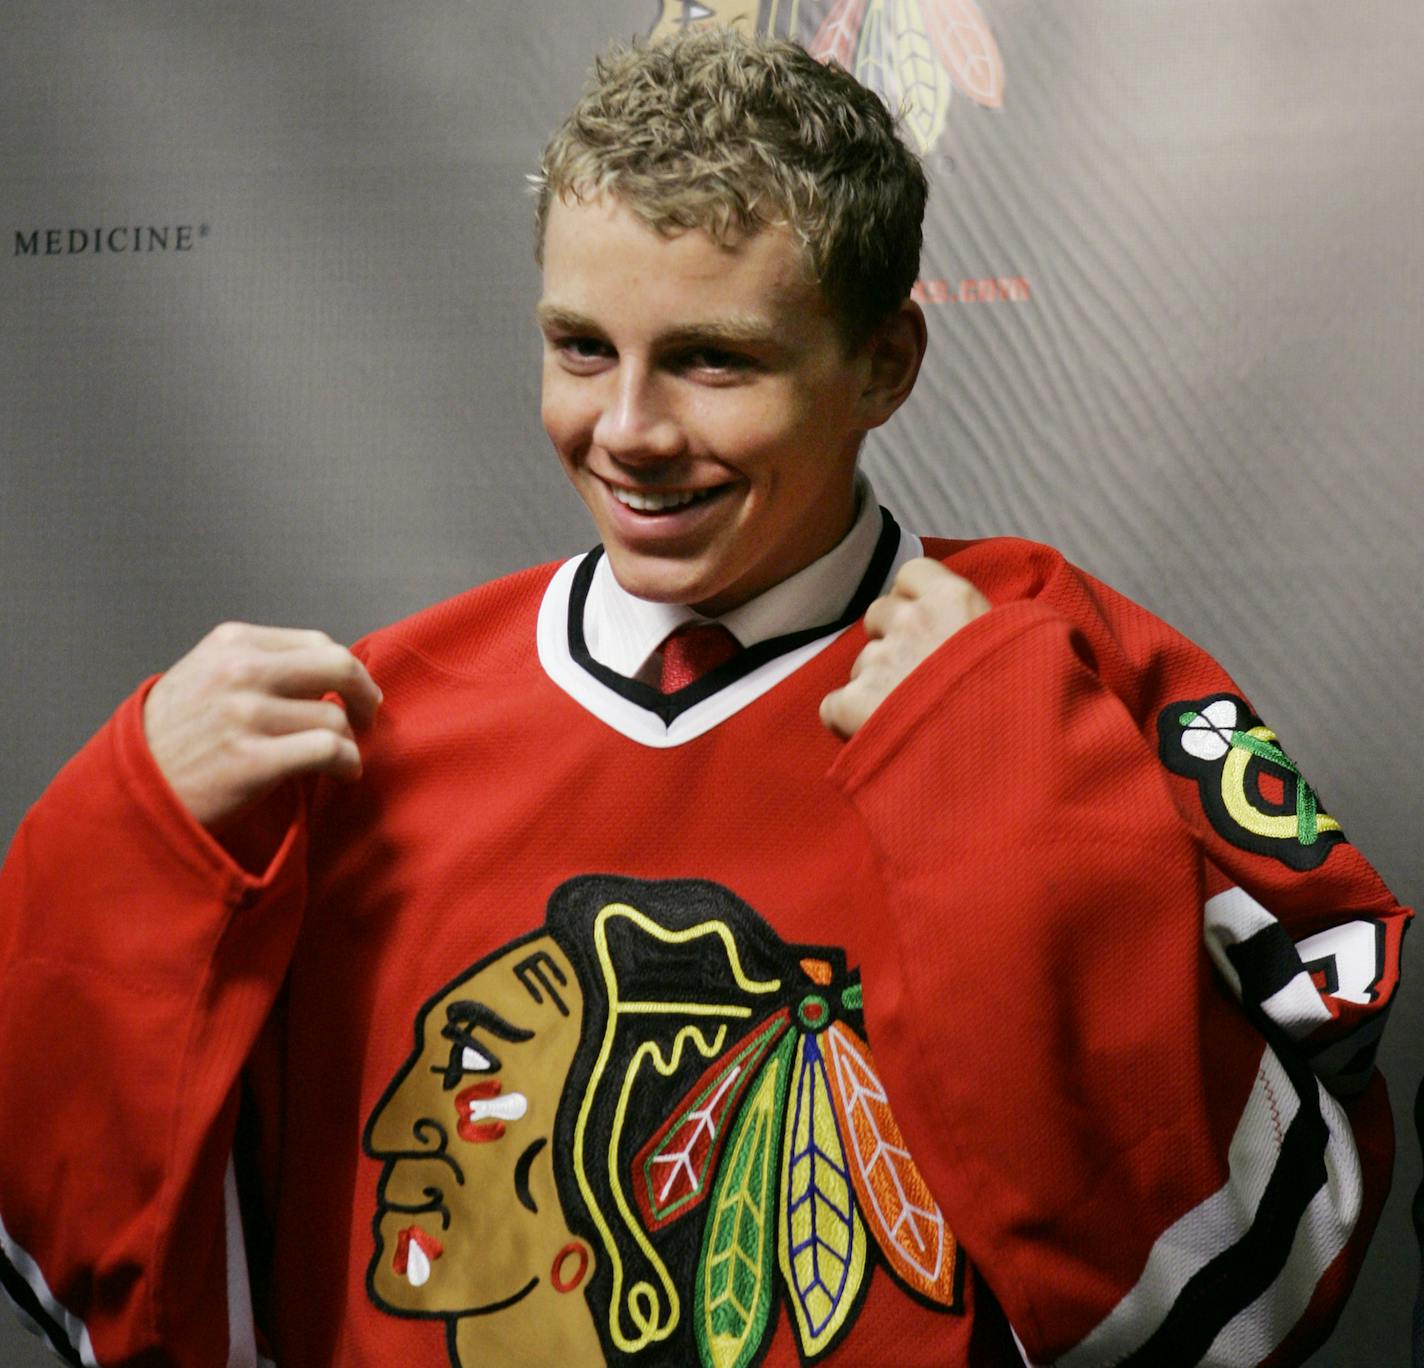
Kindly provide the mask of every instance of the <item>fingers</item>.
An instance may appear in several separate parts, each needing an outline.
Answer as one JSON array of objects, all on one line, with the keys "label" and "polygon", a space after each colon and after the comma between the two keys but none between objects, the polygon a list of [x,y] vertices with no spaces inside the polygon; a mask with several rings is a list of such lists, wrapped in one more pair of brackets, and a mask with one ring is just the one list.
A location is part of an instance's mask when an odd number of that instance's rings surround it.
[{"label": "fingers", "polygon": [[362,766],[354,729],[373,722],[382,696],[363,663],[322,632],[226,622],[211,633],[155,683],[144,703],[144,729],[151,754],[170,787],[199,822],[214,829],[288,777],[316,773],[349,779],[359,777]]},{"label": "fingers", "polygon": [[938,561],[920,557],[901,566],[888,593],[873,602],[862,621],[868,640],[851,666],[848,684],[826,696],[819,711],[823,724],[844,739],[854,735],[875,710],[922,662],[966,625],[989,610],[989,602],[970,581],[950,571]]},{"label": "fingers", "polygon": [[227,706],[232,722],[233,747],[248,770],[245,785],[257,792],[284,778],[305,773],[323,773],[346,779],[359,778],[363,766],[354,730],[345,709],[333,701],[285,698],[250,692],[231,696]]},{"label": "fingers", "polygon": [[354,737],[325,729],[314,729],[259,739],[254,744],[254,752],[258,755],[256,787],[261,789],[280,779],[301,774],[320,773],[347,780],[359,779],[362,771],[361,757]]},{"label": "fingers", "polygon": [[980,597],[969,582],[951,571],[939,561],[920,556],[905,563],[896,574],[888,592],[873,602],[865,615],[864,628],[871,638],[883,637],[889,632],[908,606],[926,598],[958,595],[963,598]]},{"label": "fingers", "polygon": [[319,645],[290,647],[269,652],[263,662],[266,686],[273,693],[288,698],[311,698],[333,693],[341,697],[353,722],[363,727],[374,720],[382,695],[366,668],[349,650],[329,641]]},{"label": "fingers", "polygon": [[872,640],[886,636],[900,607],[907,601],[903,598],[897,598],[893,593],[874,600],[867,611],[863,620],[864,631]]},{"label": "fingers", "polygon": [[292,699],[251,693],[236,696],[231,706],[239,715],[239,722],[249,733],[266,736],[281,736],[309,730],[326,730],[355,741],[353,729],[346,710],[335,702]]},{"label": "fingers", "polygon": [[918,557],[907,562],[898,570],[890,593],[903,598],[918,598],[949,581],[960,579],[941,562],[927,557]]},{"label": "fingers", "polygon": [[355,725],[366,726],[373,721],[383,696],[366,668],[351,652],[320,631],[266,627],[241,623],[226,623],[213,630],[193,655],[206,651],[223,687],[245,689],[292,698],[315,698],[334,693],[342,699]]},{"label": "fingers", "polygon": [[847,687],[828,693],[822,700],[819,710],[820,720],[827,729],[843,739],[848,739],[858,730],[859,724],[855,716],[854,698]]},{"label": "fingers", "polygon": [[910,608],[925,615],[925,622],[954,623],[952,631],[988,611],[991,606],[988,600],[971,581],[953,572],[939,561],[921,557],[905,563],[898,572],[887,599],[891,607]]}]

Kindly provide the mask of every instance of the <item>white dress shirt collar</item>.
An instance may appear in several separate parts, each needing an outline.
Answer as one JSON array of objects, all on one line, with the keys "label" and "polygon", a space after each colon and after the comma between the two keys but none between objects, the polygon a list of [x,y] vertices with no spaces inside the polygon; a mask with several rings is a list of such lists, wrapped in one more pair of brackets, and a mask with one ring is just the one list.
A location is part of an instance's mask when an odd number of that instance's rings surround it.
[{"label": "white dress shirt collar", "polygon": [[[835,621],[842,614],[868,568],[883,526],[879,506],[866,477],[857,475],[857,517],[848,533],[824,556],[739,607],[715,619],[730,630],[744,648],[807,627]],[[651,683],[656,674],[655,650],[671,631],[688,622],[708,621],[686,605],[653,602],[632,596],[617,583],[605,554],[594,569],[585,606],[583,627],[587,649],[594,660],[622,675]]]}]

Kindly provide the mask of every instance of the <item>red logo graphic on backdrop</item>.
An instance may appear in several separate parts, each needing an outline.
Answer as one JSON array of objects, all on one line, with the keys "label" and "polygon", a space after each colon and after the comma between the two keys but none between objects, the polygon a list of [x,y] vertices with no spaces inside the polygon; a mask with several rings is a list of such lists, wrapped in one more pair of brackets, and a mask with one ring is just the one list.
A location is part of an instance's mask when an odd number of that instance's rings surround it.
[{"label": "red logo graphic on backdrop", "polygon": [[834,60],[875,91],[900,115],[907,136],[920,155],[933,151],[943,132],[955,92],[988,109],[1002,104],[1005,78],[1000,50],[975,0],[805,0],[663,0],[662,11],[652,30],[652,38],[707,23],[794,37],[821,61]]},{"label": "red logo graphic on backdrop", "polygon": [[[876,92],[899,117],[906,140],[923,157],[935,152],[944,134],[951,102],[956,93],[984,109],[996,109],[1004,103],[1005,75],[1002,54],[976,0],[661,0],[661,11],[648,36],[654,40],[690,28],[717,25],[793,38],[821,61],[835,61]],[[1028,279],[1020,274],[999,274],[956,278],[935,277],[918,280],[911,296],[922,304],[981,303],[1027,303],[1032,297]],[[948,157],[939,157],[935,164],[953,166]]]}]

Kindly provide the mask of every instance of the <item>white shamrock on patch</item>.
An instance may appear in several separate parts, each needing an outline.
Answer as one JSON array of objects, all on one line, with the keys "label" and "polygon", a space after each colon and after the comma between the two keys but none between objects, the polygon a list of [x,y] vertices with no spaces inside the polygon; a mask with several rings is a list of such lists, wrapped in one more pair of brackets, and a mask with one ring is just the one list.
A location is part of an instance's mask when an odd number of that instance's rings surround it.
[{"label": "white shamrock on patch", "polygon": [[1229,699],[1219,699],[1200,712],[1187,715],[1181,738],[1182,747],[1194,757],[1207,761],[1215,761],[1225,756],[1230,750],[1238,716],[1236,703]]}]

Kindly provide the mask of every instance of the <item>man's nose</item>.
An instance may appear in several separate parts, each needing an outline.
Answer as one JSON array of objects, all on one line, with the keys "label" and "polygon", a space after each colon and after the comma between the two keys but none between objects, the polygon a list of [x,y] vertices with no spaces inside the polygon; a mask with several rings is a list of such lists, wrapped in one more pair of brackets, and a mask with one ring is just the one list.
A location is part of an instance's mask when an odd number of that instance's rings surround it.
[{"label": "man's nose", "polygon": [[593,441],[619,463],[629,465],[668,461],[682,453],[683,438],[660,377],[642,365],[624,362],[610,378],[610,392],[594,428]]}]

